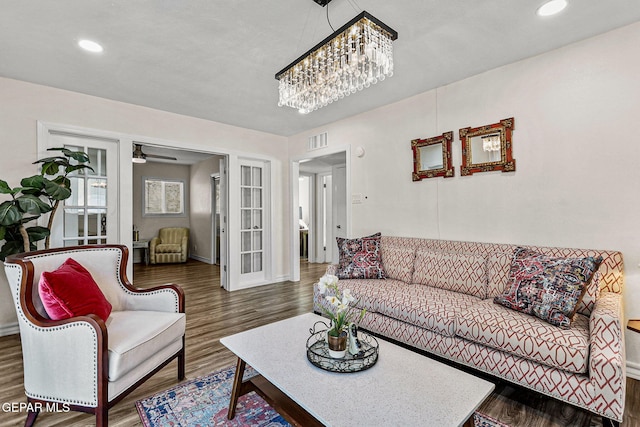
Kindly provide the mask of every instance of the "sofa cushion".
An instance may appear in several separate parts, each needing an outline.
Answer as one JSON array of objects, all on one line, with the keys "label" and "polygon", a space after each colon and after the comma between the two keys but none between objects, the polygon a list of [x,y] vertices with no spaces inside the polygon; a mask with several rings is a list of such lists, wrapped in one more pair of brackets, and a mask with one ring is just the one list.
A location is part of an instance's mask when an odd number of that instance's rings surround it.
[{"label": "sofa cushion", "polygon": [[406,283],[411,283],[414,269],[415,250],[409,247],[391,246],[382,244],[381,249],[381,259],[387,278],[400,280]]},{"label": "sofa cushion", "polygon": [[90,273],[79,263],[72,258],[69,258],[54,271],[42,273],[38,285],[38,292],[46,312],[52,320],[60,320],[91,314],[96,314],[105,322],[112,311],[112,306],[106,298]]},{"label": "sofa cushion", "polygon": [[381,261],[380,248],[380,241],[381,233],[377,233],[373,235],[354,239],[336,238],[339,254],[339,260],[338,269],[336,276],[341,279],[384,279],[386,276],[384,268]]},{"label": "sofa cushion", "polygon": [[426,249],[416,251],[415,268],[412,283],[426,285],[463,293],[481,298],[486,298],[487,292],[487,280],[486,259],[483,255],[435,251]]},{"label": "sofa cushion", "polygon": [[535,317],[526,315],[499,305],[493,304],[491,300],[484,300],[479,303],[460,311],[458,315],[456,334],[463,338],[553,367],[575,373],[586,373],[588,369],[589,345],[589,318],[582,315],[576,315],[571,329],[561,329]]},{"label": "sofa cushion", "polygon": [[587,287],[594,273],[602,261],[602,257],[568,258],[551,257],[526,248],[519,247],[515,250],[510,272],[509,286],[503,294],[494,298],[494,302],[524,313],[531,314],[559,327],[568,328]]},{"label": "sofa cushion", "polygon": [[414,286],[404,284],[393,287],[385,287],[385,293],[378,293],[376,304],[378,313],[451,337],[455,335],[456,327],[456,318],[459,312],[471,307],[481,301],[476,297],[451,291],[425,286]]},{"label": "sofa cushion", "polygon": [[[513,257],[513,253],[492,253],[488,258],[488,293],[487,298],[493,298],[502,294],[509,285],[510,270]],[[596,271],[588,285],[585,294],[578,304],[577,313],[589,316],[593,309],[600,293],[600,280],[602,276],[600,272]]]},{"label": "sofa cushion", "polygon": [[181,244],[167,243],[162,243],[155,246],[155,252],[158,253],[180,253],[182,249]]},{"label": "sofa cushion", "polygon": [[116,381],[124,375],[158,352],[177,340],[181,340],[185,330],[185,313],[178,313],[147,311],[113,311],[108,327],[109,381]]}]

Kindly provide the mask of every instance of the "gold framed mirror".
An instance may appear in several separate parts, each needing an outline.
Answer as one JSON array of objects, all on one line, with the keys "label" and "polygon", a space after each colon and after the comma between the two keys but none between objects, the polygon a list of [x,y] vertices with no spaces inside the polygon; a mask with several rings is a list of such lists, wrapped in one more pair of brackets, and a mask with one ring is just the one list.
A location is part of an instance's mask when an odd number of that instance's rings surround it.
[{"label": "gold framed mirror", "polygon": [[514,128],[514,118],[504,119],[497,123],[474,128],[467,127],[459,130],[459,134],[462,146],[462,157],[461,176],[471,175],[477,172],[483,172],[499,170],[503,172],[511,172],[516,170],[515,161],[512,154],[512,131]]},{"label": "gold framed mirror", "polygon": [[452,165],[451,154],[451,144],[453,137],[453,132],[450,131],[438,136],[425,139],[415,139],[411,141],[411,145],[413,153],[413,170],[412,177],[413,181],[419,181],[425,178],[444,177],[446,178],[454,176],[454,169]]}]

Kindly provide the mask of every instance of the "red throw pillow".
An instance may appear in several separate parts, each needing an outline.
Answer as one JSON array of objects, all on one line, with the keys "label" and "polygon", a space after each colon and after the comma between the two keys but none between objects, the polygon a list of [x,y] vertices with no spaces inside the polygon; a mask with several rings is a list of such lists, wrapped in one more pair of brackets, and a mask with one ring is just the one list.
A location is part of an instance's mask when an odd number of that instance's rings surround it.
[{"label": "red throw pillow", "polygon": [[110,315],[112,307],[88,271],[81,264],[69,257],[58,269],[52,272],[43,272],[40,279],[38,290],[46,312],[54,320],[60,320],[90,314],[95,314],[105,321]]}]

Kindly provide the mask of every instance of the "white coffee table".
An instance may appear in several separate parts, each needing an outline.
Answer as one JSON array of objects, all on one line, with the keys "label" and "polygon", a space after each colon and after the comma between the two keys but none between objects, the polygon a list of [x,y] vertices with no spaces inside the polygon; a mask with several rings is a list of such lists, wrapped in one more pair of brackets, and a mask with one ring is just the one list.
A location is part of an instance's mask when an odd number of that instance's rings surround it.
[{"label": "white coffee table", "polygon": [[[353,373],[337,373],[325,371],[311,364],[306,357],[306,342],[310,334],[309,329],[322,317],[309,313],[222,338],[221,342],[239,358],[229,412],[232,419],[239,396],[255,389],[263,396],[269,393],[261,388],[275,387],[295,403],[297,409],[281,414],[294,425],[359,426],[462,426],[470,419],[477,408],[494,389],[494,384],[379,338],[379,358],[376,365],[365,371]],[[245,363],[254,368],[260,375],[249,381],[241,382]],[[299,420],[305,411],[311,418]]]}]

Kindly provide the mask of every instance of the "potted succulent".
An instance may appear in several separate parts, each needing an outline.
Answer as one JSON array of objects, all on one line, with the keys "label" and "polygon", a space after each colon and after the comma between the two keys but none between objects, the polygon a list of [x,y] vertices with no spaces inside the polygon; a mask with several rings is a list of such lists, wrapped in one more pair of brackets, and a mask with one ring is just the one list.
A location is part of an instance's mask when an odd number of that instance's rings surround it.
[{"label": "potted succulent", "polygon": [[354,310],[350,310],[350,306],[355,300],[349,289],[340,290],[338,286],[338,277],[334,275],[325,275],[320,278],[318,285],[321,294],[329,293],[325,297],[330,305],[330,309],[323,308],[323,312],[332,321],[327,332],[327,340],[329,349],[329,353],[332,358],[343,358],[346,354],[348,338],[348,329],[354,318],[358,315],[357,323],[364,317],[366,310],[362,309],[359,314]]},{"label": "potted succulent", "polygon": [[[4,260],[9,255],[22,252],[27,252],[37,249],[37,241],[45,240],[45,247],[49,249],[49,237],[53,219],[60,202],[72,196],[70,182],[67,176],[71,172],[82,169],[94,170],[84,163],[89,163],[89,156],[83,152],[77,152],[64,148],[52,148],[47,151],[60,151],[62,155],[38,159],[34,164],[41,164],[41,174],[25,178],[20,181],[20,186],[11,188],[6,181],[0,179],[0,194],[8,194],[10,199],[0,203],[0,241],[5,241],[0,248],[0,260]],[[36,220],[44,213],[50,213],[47,227],[37,226],[25,226],[29,223]]]}]

